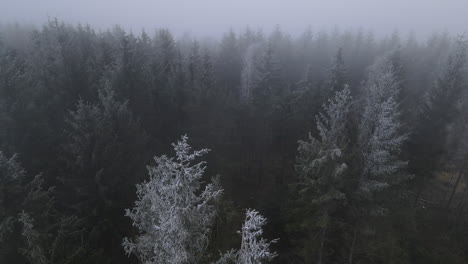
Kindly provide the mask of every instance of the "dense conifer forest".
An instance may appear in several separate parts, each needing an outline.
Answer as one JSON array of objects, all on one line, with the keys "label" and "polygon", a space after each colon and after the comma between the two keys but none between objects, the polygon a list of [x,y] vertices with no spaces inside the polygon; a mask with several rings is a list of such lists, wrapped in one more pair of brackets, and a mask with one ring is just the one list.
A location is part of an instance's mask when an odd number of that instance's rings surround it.
[{"label": "dense conifer forest", "polygon": [[71,25],[52,19],[37,29],[22,25],[0,25],[0,263],[62,264],[95,263],[103,264],[272,263],[468,263],[468,167],[468,86],[467,39],[442,31],[423,39],[397,33],[381,36],[362,30],[305,31],[299,35],[290,35],[279,27],[270,32],[249,29],[228,31],[220,38],[205,39],[184,35],[176,37],[168,29],[153,29],[136,33],[116,26],[103,31],[84,25]]}]

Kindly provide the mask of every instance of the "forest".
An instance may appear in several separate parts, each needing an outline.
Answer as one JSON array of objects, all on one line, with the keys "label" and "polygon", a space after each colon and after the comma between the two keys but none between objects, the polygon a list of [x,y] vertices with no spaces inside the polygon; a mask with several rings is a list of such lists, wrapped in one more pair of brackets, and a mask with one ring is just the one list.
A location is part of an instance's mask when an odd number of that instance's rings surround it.
[{"label": "forest", "polygon": [[437,32],[425,38],[396,32],[383,36],[364,30],[306,30],[297,36],[289,34],[279,26],[268,32],[250,29],[228,30],[218,38],[200,38],[186,34],[177,37],[164,27],[136,33],[117,26],[102,31],[87,25],[71,25],[56,19],[36,27],[18,24],[0,24],[0,264],[33,264],[150,264],[371,263],[468,263],[468,122],[468,39],[448,32]]}]

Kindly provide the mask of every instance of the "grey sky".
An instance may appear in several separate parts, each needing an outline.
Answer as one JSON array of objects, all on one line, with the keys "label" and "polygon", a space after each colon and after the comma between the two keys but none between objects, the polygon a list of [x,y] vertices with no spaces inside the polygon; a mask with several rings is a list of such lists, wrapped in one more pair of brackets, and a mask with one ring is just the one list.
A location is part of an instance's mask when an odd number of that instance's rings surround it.
[{"label": "grey sky", "polygon": [[259,27],[269,30],[277,24],[292,34],[303,31],[309,24],[313,30],[330,29],[336,25],[343,29],[354,28],[372,29],[377,33],[388,33],[398,28],[402,33],[413,29],[419,36],[446,29],[455,33],[468,32],[468,0],[307,0],[117,0],[0,0],[0,22],[43,23],[49,17],[55,17],[70,23],[87,23],[100,28],[105,28],[116,24],[139,31],[143,28],[167,27],[177,34],[188,32],[199,35],[215,36],[232,27],[236,29],[243,28],[248,25],[255,29]]}]

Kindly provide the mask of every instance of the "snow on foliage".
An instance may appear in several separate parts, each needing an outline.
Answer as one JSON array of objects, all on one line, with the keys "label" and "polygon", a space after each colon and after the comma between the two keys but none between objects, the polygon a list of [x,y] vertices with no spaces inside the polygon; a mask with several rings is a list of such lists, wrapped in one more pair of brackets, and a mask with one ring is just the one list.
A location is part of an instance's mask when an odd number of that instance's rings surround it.
[{"label": "snow on foliage", "polygon": [[309,141],[299,141],[298,156],[296,165],[296,169],[303,179],[306,190],[310,189],[314,190],[315,195],[314,202],[322,203],[324,200],[335,199],[340,199],[344,198],[344,194],[334,190],[339,186],[340,178],[346,170],[348,166],[343,162],[343,152],[346,145],[346,123],[352,100],[349,88],[345,87],[342,91],[336,92],[335,97],[329,100],[328,105],[324,106],[324,112],[317,115],[317,129],[319,133],[319,138],[316,138],[309,134]]},{"label": "snow on foliage", "polygon": [[183,263],[197,263],[203,255],[208,243],[208,238],[215,213],[214,201],[220,197],[223,191],[216,180],[209,184],[201,192],[202,184],[202,179],[205,169],[205,161],[192,164],[195,159],[207,153],[208,149],[193,151],[187,142],[188,136],[182,136],[181,140],[173,145],[177,157],[170,158],[165,155],[154,157],[157,166],[148,166],[149,180],[137,186],[137,194],[138,198],[133,209],[126,211],[126,215],[132,219],[134,226],[138,228],[140,235],[134,240],[124,238],[123,245],[127,254],[135,254],[142,263],[148,264],[152,263],[156,264],[168,263],[172,264]]},{"label": "snow on foliage", "polygon": [[18,189],[21,189],[20,185],[20,180],[25,177],[25,171],[17,161],[17,156],[15,155],[9,158],[4,155],[2,151],[0,151],[0,192],[1,194],[0,199],[0,250],[8,235],[12,233],[14,228],[14,224],[16,220],[15,214],[11,212],[12,208],[9,208],[5,199],[9,196],[13,196],[15,192],[18,192]]},{"label": "snow on foliage", "polygon": [[239,255],[239,259],[238,263],[249,264],[263,263],[263,262],[272,260],[276,255],[276,253],[270,251],[270,245],[278,240],[267,241],[262,237],[263,231],[262,227],[266,224],[266,219],[255,210],[248,209],[246,213],[246,218],[241,230],[242,241],[241,248],[238,254]]},{"label": "snow on foliage", "polygon": [[366,103],[359,132],[359,142],[362,153],[363,163],[363,167],[360,182],[361,190],[365,192],[371,192],[378,191],[392,184],[406,178],[398,179],[398,173],[403,172],[408,162],[399,160],[402,145],[407,138],[407,135],[401,132],[402,125],[399,119],[400,115],[399,107],[397,100],[399,89],[399,81],[389,58],[385,57],[376,62],[371,71],[367,87],[367,92]]},{"label": "snow on foliage", "polygon": [[270,241],[262,238],[263,232],[263,227],[266,223],[266,218],[261,215],[255,210],[248,209],[246,213],[246,217],[241,229],[239,232],[241,235],[241,246],[240,250],[231,250],[225,253],[215,264],[226,264],[230,263],[235,264],[254,264],[267,263],[278,255],[270,249],[271,244],[275,243],[279,240],[275,239]]},{"label": "snow on foliage", "polygon": [[40,246],[41,234],[35,229],[34,224],[34,219],[27,213],[23,211],[23,212],[19,214],[19,222],[23,225],[22,230],[22,235],[25,239],[26,243],[26,248],[21,250],[30,262],[36,264],[46,264],[51,262],[46,258],[46,253],[43,247]]}]

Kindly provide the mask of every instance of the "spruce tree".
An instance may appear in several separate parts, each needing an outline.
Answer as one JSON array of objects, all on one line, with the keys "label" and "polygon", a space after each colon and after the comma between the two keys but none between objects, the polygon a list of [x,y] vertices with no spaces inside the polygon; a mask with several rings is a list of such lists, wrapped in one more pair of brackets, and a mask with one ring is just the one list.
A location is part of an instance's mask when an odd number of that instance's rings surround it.
[{"label": "spruce tree", "polygon": [[336,54],[333,59],[332,65],[329,71],[329,75],[326,87],[331,90],[332,93],[342,90],[347,83],[347,74],[345,66],[342,52],[342,48],[339,48]]},{"label": "spruce tree", "polygon": [[70,111],[65,132],[66,140],[62,146],[64,156],[63,170],[60,179],[63,184],[58,193],[60,205],[72,214],[79,217],[86,227],[86,242],[97,251],[114,256],[114,263],[121,260],[119,254],[124,253],[119,250],[120,240],[119,235],[114,235],[117,229],[122,234],[127,229],[122,224],[125,219],[121,213],[132,202],[133,192],[130,187],[137,182],[143,172],[140,168],[147,158],[143,146],[148,143],[148,137],[142,129],[125,102],[121,102],[116,99],[114,91],[108,84],[99,90],[99,101],[95,104],[79,101],[75,111]]},{"label": "spruce tree", "polygon": [[202,180],[205,170],[205,162],[192,163],[198,158],[207,153],[207,149],[193,151],[187,142],[188,136],[183,136],[174,146],[176,157],[169,157],[165,155],[154,157],[155,166],[148,166],[149,180],[137,185],[137,200],[134,208],[126,211],[126,216],[131,218],[134,226],[138,229],[139,235],[134,239],[124,238],[123,245],[127,254],[135,254],[141,263],[168,264],[198,263],[203,256],[209,241],[209,236],[216,211],[213,203],[219,198],[223,191],[216,180],[203,187]]},{"label": "spruce tree", "polygon": [[278,255],[270,249],[271,245],[277,242],[278,238],[270,241],[263,238],[263,227],[266,223],[266,218],[261,215],[255,210],[248,209],[246,212],[245,220],[240,231],[238,232],[241,236],[241,246],[239,250],[231,250],[222,255],[220,259],[215,264],[249,264],[268,263]]},{"label": "spruce tree", "polygon": [[377,191],[390,185],[401,181],[407,178],[406,171],[407,162],[400,159],[403,143],[407,139],[407,135],[402,132],[402,124],[400,120],[400,113],[398,101],[399,97],[400,87],[399,81],[390,57],[384,57],[377,61],[372,67],[367,85],[364,111],[359,129],[358,143],[362,156],[362,171],[360,179],[360,189],[365,192],[370,192]]},{"label": "spruce tree", "polygon": [[361,122],[358,128],[357,157],[354,163],[359,174],[356,188],[350,196],[350,200],[352,231],[348,261],[352,262],[358,247],[372,240],[372,236],[363,239],[359,237],[375,233],[379,226],[376,218],[387,214],[388,207],[394,205],[405,198],[407,193],[404,184],[412,177],[407,171],[407,161],[402,160],[401,155],[403,144],[408,137],[403,130],[403,125],[400,120],[399,99],[400,86],[398,78],[390,56],[383,56],[371,68],[366,86],[364,106]]},{"label": "spruce tree", "polygon": [[[327,231],[332,228],[333,218],[339,207],[345,204],[347,199],[346,187],[348,167],[346,153],[348,140],[346,134],[348,117],[350,110],[352,99],[349,88],[345,86],[344,90],[336,92],[335,97],[329,100],[328,105],[324,105],[324,111],[317,116],[317,123],[318,137],[314,137],[309,133],[309,141],[299,141],[298,154],[296,164],[296,171],[299,177],[298,190],[300,194],[300,202],[306,206],[305,210],[314,212],[312,218],[315,223],[312,227],[318,228],[320,233],[317,252],[317,262],[322,263],[325,261],[328,236]],[[310,258],[310,252],[304,252],[306,259]]]},{"label": "spruce tree", "polygon": [[[418,184],[422,186],[424,181],[432,176],[440,166],[441,157],[446,153],[445,147],[447,135],[447,128],[457,116],[459,110],[458,103],[466,83],[466,79],[464,76],[464,68],[466,64],[466,49],[467,45],[465,41],[459,40],[455,49],[448,59],[441,75],[436,81],[434,86],[426,93],[425,100],[422,106],[417,123],[409,141],[408,148],[411,157],[409,165],[410,171],[415,174]],[[419,186],[418,196],[422,188]]]}]

